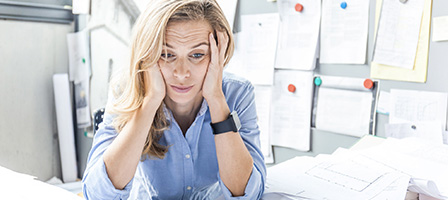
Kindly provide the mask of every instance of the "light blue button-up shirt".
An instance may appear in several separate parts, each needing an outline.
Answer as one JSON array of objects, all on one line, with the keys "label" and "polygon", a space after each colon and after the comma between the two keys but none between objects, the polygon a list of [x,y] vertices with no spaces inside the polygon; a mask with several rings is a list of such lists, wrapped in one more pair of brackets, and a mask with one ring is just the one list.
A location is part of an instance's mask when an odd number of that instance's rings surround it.
[{"label": "light blue button-up shirt", "polygon": [[205,99],[194,121],[184,136],[178,124],[175,120],[170,110],[165,107],[165,113],[170,123],[169,129],[165,131],[159,143],[170,146],[164,159],[149,158],[139,163],[134,177],[123,190],[115,189],[108,177],[102,155],[118,134],[111,124],[113,117],[106,112],[103,122],[100,126],[94,138],[92,148],[89,154],[87,167],[82,180],[84,196],[88,199],[105,199],[109,200],[122,199],[231,199],[260,199],[264,190],[266,171],[263,154],[260,149],[260,132],[258,127],[254,93],[254,88],[249,81],[226,72],[223,76],[223,89],[230,111],[234,110],[238,113],[242,126],[239,133],[253,159],[253,166],[251,174],[245,189],[245,195],[240,197],[233,197],[220,178],[214,139],[210,125],[211,119],[207,103]]}]

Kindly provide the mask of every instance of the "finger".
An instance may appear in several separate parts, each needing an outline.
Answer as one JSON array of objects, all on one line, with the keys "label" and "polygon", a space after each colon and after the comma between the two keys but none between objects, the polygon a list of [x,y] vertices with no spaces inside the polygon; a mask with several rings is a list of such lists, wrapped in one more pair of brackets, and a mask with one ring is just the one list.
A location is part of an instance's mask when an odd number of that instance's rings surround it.
[{"label": "finger", "polygon": [[222,65],[224,63],[225,55],[227,48],[228,44],[228,40],[229,40],[226,32],[218,32],[218,44],[219,52],[220,64]]},{"label": "finger", "polygon": [[218,48],[216,42],[212,33],[210,33],[209,38],[211,54],[211,59],[210,64],[217,65],[215,64],[219,64],[219,53]]}]

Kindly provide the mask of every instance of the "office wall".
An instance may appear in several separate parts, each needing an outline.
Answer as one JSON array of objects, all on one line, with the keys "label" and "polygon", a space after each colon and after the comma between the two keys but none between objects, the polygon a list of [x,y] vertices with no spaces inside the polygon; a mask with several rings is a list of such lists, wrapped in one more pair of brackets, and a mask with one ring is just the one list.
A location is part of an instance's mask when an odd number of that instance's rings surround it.
[{"label": "office wall", "polygon": [[[448,42],[431,42],[430,43],[427,83],[417,83],[394,81],[384,80],[380,80],[380,90],[389,92],[391,88],[417,90],[421,90],[443,92],[448,92],[448,85],[447,81],[448,71]],[[274,147],[275,162],[279,163],[295,156],[304,155],[316,155],[320,153],[332,153],[337,147],[351,147],[359,138],[313,129],[311,130],[311,152],[301,152],[286,148],[278,147]],[[315,74],[366,78],[370,77],[370,63],[372,59],[373,47],[375,16],[375,8],[376,0],[370,0],[369,26],[367,63],[363,65],[350,65],[332,64],[318,65],[315,70]],[[239,0],[239,12],[241,15],[250,14],[278,12],[276,3],[268,2],[265,0]],[[433,0],[432,17],[444,16],[448,15],[448,1],[444,0]],[[379,136],[384,136],[384,126],[388,121],[388,116],[377,114],[377,118],[376,134]]]},{"label": "office wall", "polygon": [[73,25],[6,20],[0,20],[0,90],[1,94],[0,103],[0,165],[21,172],[36,176],[41,180],[46,180],[54,176],[61,177],[61,172],[53,91],[52,75],[56,73],[68,73],[68,62],[66,34],[73,31]]}]

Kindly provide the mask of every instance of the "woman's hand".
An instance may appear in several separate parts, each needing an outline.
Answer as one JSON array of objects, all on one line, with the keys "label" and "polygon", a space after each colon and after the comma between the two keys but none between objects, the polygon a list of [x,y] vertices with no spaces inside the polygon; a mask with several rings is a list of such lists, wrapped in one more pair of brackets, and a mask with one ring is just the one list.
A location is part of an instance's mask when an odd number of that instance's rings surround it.
[{"label": "woman's hand", "polygon": [[224,97],[222,89],[222,80],[224,65],[225,53],[227,49],[228,41],[229,39],[226,32],[218,32],[217,30],[218,45],[211,32],[209,35],[210,50],[211,52],[210,61],[203,85],[203,95],[205,99],[209,102],[214,101],[220,98]]},{"label": "woman's hand", "polygon": [[165,97],[166,93],[166,88],[164,79],[159,67],[158,63],[154,65],[149,67],[142,73],[144,73],[145,93],[145,103],[149,100],[154,101],[161,103]]}]

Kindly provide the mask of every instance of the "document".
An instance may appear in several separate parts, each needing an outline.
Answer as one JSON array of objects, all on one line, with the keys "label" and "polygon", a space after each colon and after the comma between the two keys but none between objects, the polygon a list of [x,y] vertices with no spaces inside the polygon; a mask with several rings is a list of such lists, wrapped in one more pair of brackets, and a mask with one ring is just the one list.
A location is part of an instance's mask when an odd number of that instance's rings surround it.
[{"label": "document", "polygon": [[281,69],[289,69],[312,70],[315,68],[316,57],[317,51],[320,25],[321,1],[309,0],[303,0],[299,3],[304,7],[301,12],[296,11],[295,8],[297,1],[293,0],[279,0],[277,3],[280,16],[280,24],[276,57],[276,68]]},{"label": "document", "polygon": [[363,83],[365,79],[344,77],[326,76],[315,76],[321,80],[322,84],[316,88],[317,90],[317,102],[315,99],[315,115],[314,117],[315,121],[314,125],[318,129],[359,137],[374,131],[374,121],[372,117],[373,107],[372,109],[374,95],[374,91],[364,88]]},{"label": "document", "polygon": [[[420,31],[416,54],[415,63],[413,69],[411,70],[403,68],[380,64],[373,61],[371,64],[371,77],[373,78],[403,81],[418,82],[422,83],[426,82],[429,52],[429,42],[430,30],[431,18],[432,0],[425,0],[423,15],[421,21],[422,21]],[[376,29],[377,29],[380,13],[382,2],[384,0],[377,0],[376,11]]]},{"label": "document", "polygon": [[218,3],[221,8],[222,9],[227,20],[230,25],[230,28],[233,30],[235,18],[236,11],[238,0],[217,0]]},{"label": "document", "polygon": [[416,123],[405,123],[389,124],[385,124],[385,136],[388,137],[398,138],[415,137],[430,141],[436,143],[443,144],[443,128],[441,122],[418,122]]},{"label": "document", "polygon": [[237,68],[238,74],[243,73],[245,78],[249,79],[253,84],[260,85],[273,85],[275,58],[275,52],[277,44],[278,27],[279,17],[277,13],[266,14],[246,15],[241,16],[241,31],[238,35],[238,42],[242,44],[237,46],[241,48],[238,52],[243,59],[241,59],[243,65]]},{"label": "document", "polygon": [[270,143],[270,111],[272,92],[272,86],[263,86],[255,85],[255,104],[256,104],[258,124],[260,132],[260,137],[261,149],[265,158],[265,163],[274,163],[274,156],[272,151],[272,147]]},{"label": "document", "polygon": [[79,32],[67,34],[68,49],[69,57],[69,69],[70,81],[73,81],[75,85],[75,101],[76,113],[78,128],[83,128],[87,127],[91,125],[90,106],[90,77],[92,73],[90,63],[89,30],[85,29]]},{"label": "document", "polygon": [[344,10],[340,5],[342,1],[334,0],[323,0],[322,5],[322,18],[321,29],[320,52],[320,63],[349,64],[364,64],[366,60],[366,57],[369,15],[369,0],[354,0],[344,1],[348,4]]},{"label": "document", "polygon": [[373,61],[377,63],[399,67],[411,70],[414,68],[414,64],[419,38],[420,29],[422,20],[422,16],[425,0],[419,0],[407,1],[403,3],[399,1],[388,0],[383,1],[376,39]]},{"label": "document", "polygon": [[389,118],[389,123],[406,123],[429,122],[437,122],[442,125],[443,128],[446,128],[447,112],[447,102],[448,97],[447,93],[433,92],[411,90],[407,90],[391,89],[391,110]]},{"label": "document", "polygon": [[90,12],[90,0],[73,0],[72,2],[73,6],[72,10],[73,14],[89,14]]},{"label": "document", "polygon": [[390,93],[385,91],[380,91],[379,99],[378,100],[377,113],[383,114],[385,115],[389,115],[390,111]]},{"label": "document", "polygon": [[275,79],[273,95],[271,113],[272,111],[271,120],[272,127],[271,138],[271,144],[281,146],[292,148],[301,151],[310,151],[310,130],[312,95],[312,91],[313,71],[283,70],[275,70]]},{"label": "document", "polygon": [[434,17],[433,20],[433,31],[432,40],[436,42],[443,41],[448,41],[448,16],[442,16],[440,17]]}]

